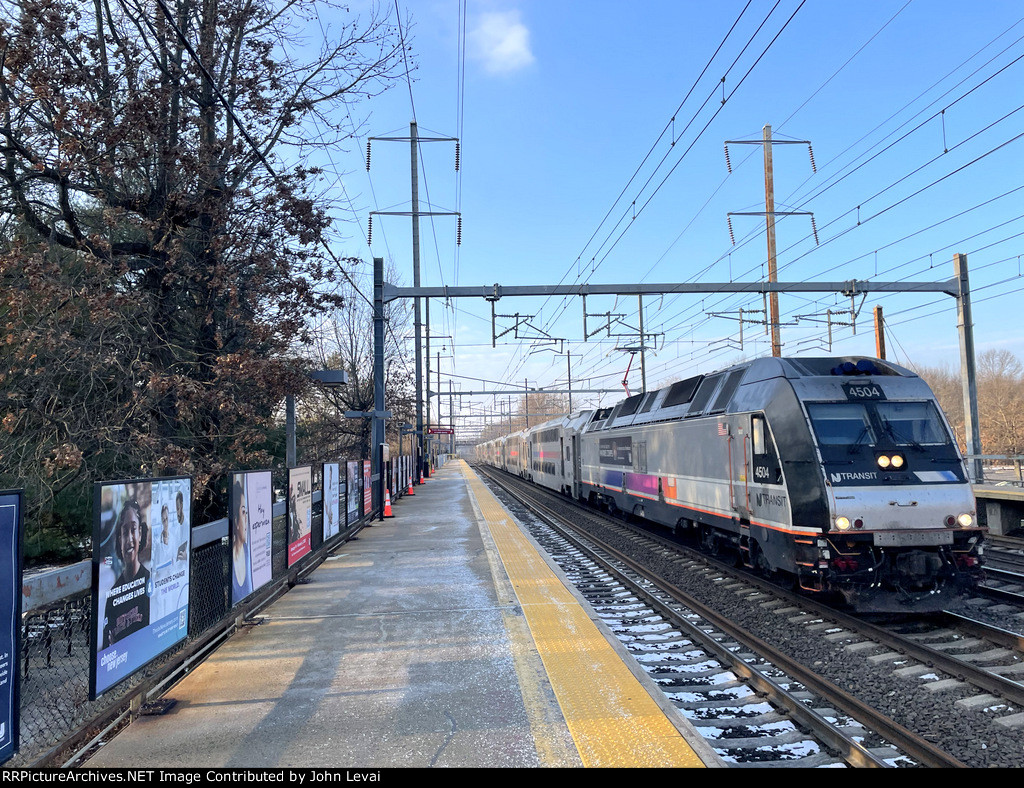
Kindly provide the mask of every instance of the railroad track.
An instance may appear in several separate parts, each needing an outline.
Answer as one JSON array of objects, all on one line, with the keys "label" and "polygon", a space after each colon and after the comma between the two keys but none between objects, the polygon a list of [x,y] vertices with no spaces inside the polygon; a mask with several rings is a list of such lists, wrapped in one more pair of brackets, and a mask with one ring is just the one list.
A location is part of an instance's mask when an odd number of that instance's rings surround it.
[{"label": "railroad track", "polygon": [[978,590],[979,595],[990,599],[997,603],[1004,603],[1017,606],[1019,619],[1024,623],[1024,541],[1016,538],[990,534],[986,536],[985,571],[985,580]]},{"label": "railroad track", "polygon": [[[589,522],[588,529],[596,528],[642,563],[661,563],[659,571],[681,584],[690,584],[694,593],[717,597],[716,609],[729,609],[729,616],[793,656],[795,660],[843,687],[855,687],[861,702],[925,738],[940,743],[958,759],[971,765],[1018,765],[1024,763],[1020,726],[1024,697],[1020,636],[957,616],[897,618],[875,623],[851,616],[785,590],[669,541],[576,505],[565,498],[524,484],[526,490],[544,495],[563,515]],[[964,742],[963,730],[971,729],[971,740]]]},{"label": "railroad track", "polygon": [[738,765],[792,764],[802,766],[842,765],[879,767],[903,765],[959,766],[963,764],[871,708],[709,608],[653,576],[625,554],[611,546],[567,531],[559,514],[533,498],[531,488],[519,488],[512,495],[532,495],[528,504],[545,527],[534,527],[534,535],[613,632],[672,701],[727,762]]}]

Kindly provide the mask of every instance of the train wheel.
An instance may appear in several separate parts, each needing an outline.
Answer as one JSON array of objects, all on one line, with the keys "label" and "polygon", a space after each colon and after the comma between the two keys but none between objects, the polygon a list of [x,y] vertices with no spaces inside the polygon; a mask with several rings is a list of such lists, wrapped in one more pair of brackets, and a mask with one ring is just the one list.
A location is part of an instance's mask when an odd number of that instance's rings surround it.
[{"label": "train wheel", "polygon": [[718,556],[720,551],[720,546],[717,538],[715,534],[714,529],[706,525],[700,525],[700,543],[703,549],[713,556]]},{"label": "train wheel", "polygon": [[750,545],[751,559],[751,563],[756,572],[761,575],[768,578],[773,577],[775,573],[764,553],[757,542],[752,540]]}]

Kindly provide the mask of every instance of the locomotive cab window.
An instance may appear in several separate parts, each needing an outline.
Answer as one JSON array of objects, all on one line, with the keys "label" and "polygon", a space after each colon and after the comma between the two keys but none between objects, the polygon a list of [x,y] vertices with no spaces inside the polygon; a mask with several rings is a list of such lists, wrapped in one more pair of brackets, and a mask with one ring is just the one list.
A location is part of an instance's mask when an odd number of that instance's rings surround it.
[{"label": "locomotive cab window", "polygon": [[751,419],[751,437],[753,461],[753,476],[755,481],[763,483],[778,484],[782,482],[781,468],[771,435],[768,430],[765,418],[762,414],[754,414]]},{"label": "locomotive cab window", "polygon": [[913,402],[902,402],[888,401],[876,403],[876,407],[882,429],[897,445],[942,445],[950,443],[950,438],[932,403],[923,401]]},{"label": "locomotive cab window", "polygon": [[765,442],[766,438],[764,417],[755,414],[752,419],[752,429],[753,455],[762,455],[766,453]]},{"label": "locomotive cab window", "polygon": [[864,405],[855,403],[809,403],[807,410],[821,445],[838,446],[871,445],[876,443],[876,436],[867,411]]}]

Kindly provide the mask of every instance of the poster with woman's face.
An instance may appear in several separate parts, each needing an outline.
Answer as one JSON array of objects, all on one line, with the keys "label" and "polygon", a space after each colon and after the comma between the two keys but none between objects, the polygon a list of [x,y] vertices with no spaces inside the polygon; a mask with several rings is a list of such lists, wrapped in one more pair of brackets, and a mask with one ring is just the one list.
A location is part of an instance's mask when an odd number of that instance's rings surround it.
[{"label": "poster with woman's face", "polygon": [[93,602],[92,697],[99,695],[187,637],[190,551],[189,517],[191,498],[191,478],[166,479],[97,483],[94,496],[93,575]]},{"label": "poster with woman's face", "polygon": [[312,489],[312,470],[311,466],[288,469],[289,491],[287,502],[288,546],[288,566],[291,566],[311,551]]},{"label": "poster with woman's face", "polygon": [[231,602],[233,606],[272,580],[272,474],[268,471],[239,472],[232,474],[230,514],[231,556]]},{"label": "poster with woman's face", "polygon": [[324,542],[340,532],[341,528],[339,519],[341,515],[339,508],[340,484],[340,467],[338,463],[324,463],[323,468],[323,524]]}]

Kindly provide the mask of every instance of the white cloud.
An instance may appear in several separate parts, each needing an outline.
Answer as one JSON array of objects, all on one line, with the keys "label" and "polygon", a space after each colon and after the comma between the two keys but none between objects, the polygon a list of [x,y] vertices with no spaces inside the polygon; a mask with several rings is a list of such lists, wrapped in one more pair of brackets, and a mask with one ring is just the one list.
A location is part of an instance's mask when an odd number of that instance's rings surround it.
[{"label": "white cloud", "polygon": [[470,34],[471,51],[474,57],[482,62],[486,71],[493,74],[509,73],[531,65],[535,60],[530,48],[530,34],[528,29],[520,20],[519,11],[507,12],[485,12]]}]

